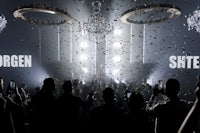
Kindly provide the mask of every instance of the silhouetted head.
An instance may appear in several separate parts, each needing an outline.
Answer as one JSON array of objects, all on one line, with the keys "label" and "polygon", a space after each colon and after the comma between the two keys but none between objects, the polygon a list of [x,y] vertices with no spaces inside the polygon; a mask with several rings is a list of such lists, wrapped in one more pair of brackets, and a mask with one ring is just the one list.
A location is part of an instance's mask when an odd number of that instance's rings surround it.
[{"label": "silhouetted head", "polygon": [[114,92],[112,88],[108,87],[104,89],[103,92],[103,96],[102,96],[105,102],[106,104],[106,102],[110,102],[114,101]]},{"label": "silhouetted head", "polygon": [[158,84],[156,84],[153,89],[153,91],[154,95],[158,95],[160,92]]},{"label": "silhouetted head", "polygon": [[128,103],[131,110],[138,110],[144,107],[144,97],[138,92],[132,92],[131,97],[130,95],[129,103]]},{"label": "silhouetted head", "polygon": [[180,88],[180,84],[178,80],[176,79],[168,79],[166,83],[165,94],[169,97],[177,97],[178,92],[179,94]]},{"label": "silhouetted head", "polygon": [[68,80],[64,82],[63,85],[63,89],[66,94],[71,94],[72,92],[72,82],[69,80]]},{"label": "silhouetted head", "polygon": [[46,92],[53,92],[55,88],[54,79],[52,78],[46,78],[43,82],[43,86],[42,90],[44,90]]}]

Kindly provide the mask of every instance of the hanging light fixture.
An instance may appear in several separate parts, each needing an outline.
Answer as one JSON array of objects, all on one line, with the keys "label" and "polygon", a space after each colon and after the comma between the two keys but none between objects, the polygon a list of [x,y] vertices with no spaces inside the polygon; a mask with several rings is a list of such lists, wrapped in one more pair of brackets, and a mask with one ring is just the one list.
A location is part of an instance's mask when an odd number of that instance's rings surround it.
[{"label": "hanging light fixture", "polygon": [[72,19],[70,15],[65,11],[57,8],[52,8],[45,5],[25,5],[27,6],[23,6],[15,10],[14,9],[13,15],[14,17],[30,23],[32,24],[39,25],[60,25],[66,23],[71,23],[71,19]]},{"label": "hanging light fixture", "polygon": [[0,33],[4,30],[7,24],[7,21],[4,15],[0,15]]},{"label": "hanging light fixture", "polygon": [[154,23],[163,22],[167,20],[169,20],[173,18],[181,15],[181,11],[180,10],[177,6],[173,5],[163,4],[152,4],[148,5],[144,4],[146,5],[136,7],[128,10],[123,13],[121,17],[121,21],[124,23],[131,24],[131,23],[136,24],[150,24]]},{"label": "hanging light fixture", "polygon": [[102,16],[101,11],[101,2],[97,1],[93,1],[95,2],[92,2],[93,12],[87,20],[88,21],[84,22],[81,29],[89,33],[96,34],[104,36],[105,35],[113,30],[113,26],[111,24],[106,18]]}]

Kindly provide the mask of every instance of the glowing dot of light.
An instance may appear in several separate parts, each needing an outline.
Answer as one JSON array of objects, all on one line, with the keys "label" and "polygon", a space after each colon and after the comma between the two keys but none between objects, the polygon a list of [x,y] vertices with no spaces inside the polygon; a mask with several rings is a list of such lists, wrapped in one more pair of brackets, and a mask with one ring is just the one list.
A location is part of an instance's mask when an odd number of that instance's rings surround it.
[{"label": "glowing dot of light", "polygon": [[89,68],[85,67],[80,68],[84,71],[82,72],[88,73],[88,69]]},{"label": "glowing dot of light", "polygon": [[119,29],[115,29],[114,31],[114,35],[121,35],[122,33],[123,32]]},{"label": "glowing dot of light", "polygon": [[83,48],[87,48],[88,46],[88,45],[86,41],[84,41],[80,43],[80,47]]},{"label": "glowing dot of light", "polygon": [[120,56],[115,56],[114,58],[113,56],[113,61],[116,62],[120,62],[121,60]]},{"label": "glowing dot of light", "polygon": [[120,71],[119,69],[114,69],[113,71],[113,75],[117,75]]},{"label": "glowing dot of light", "polygon": [[119,42],[114,42],[113,46],[115,47],[113,48],[120,48],[120,46],[121,46]]},{"label": "glowing dot of light", "polygon": [[88,55],[81,55],[80,58],[81,61],[86,61],[88,57],[86,56]]}]

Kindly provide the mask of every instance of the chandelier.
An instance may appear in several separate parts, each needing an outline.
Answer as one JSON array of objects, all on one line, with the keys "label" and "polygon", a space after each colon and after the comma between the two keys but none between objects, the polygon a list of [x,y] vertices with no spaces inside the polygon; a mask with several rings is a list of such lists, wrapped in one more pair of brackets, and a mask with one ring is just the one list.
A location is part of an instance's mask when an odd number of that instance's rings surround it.
[{"label": "chandelier", "polygon": [[187,18],[188,30],[190,30],[195,29],[199,34],[200,32],[200,11],[198,6],[197,8],[194,12],[193,10],[193,13],[188,15],[190,16]]},{"label": "chandelier", "polygon": [[7,22],[7,21],[4,15],[0,15],[0,34],[6,26]]},{"label": "chandelier", "polygon": [[85,33],[86,32],[94,34],[103,35],[103,36],[112,31],[113,29],[112,24],[104,17],[102,15],[100,12],[101,12],[101,2],[97,1],[93,1],[95,2],[92,2],[93,12],[87,20],[86,22],[83,22],[82,29],[83,29]]}]

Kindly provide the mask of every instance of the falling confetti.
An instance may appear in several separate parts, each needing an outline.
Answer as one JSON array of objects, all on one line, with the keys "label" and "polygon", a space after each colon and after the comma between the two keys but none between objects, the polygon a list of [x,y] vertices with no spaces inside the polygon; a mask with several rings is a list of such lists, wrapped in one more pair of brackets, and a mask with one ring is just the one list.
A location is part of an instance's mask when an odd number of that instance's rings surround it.
[{"label": "falling confetti", "polygon": [[197,9],[195,11],[194,10],[192,14],[189,14],[188,19],[187,17],[188,30],[190,30],[195,29],[199,34],[200,32],[200,20],[199,22],[200,18],[200,15],[199,17],[200,11],[198,6]]}]

